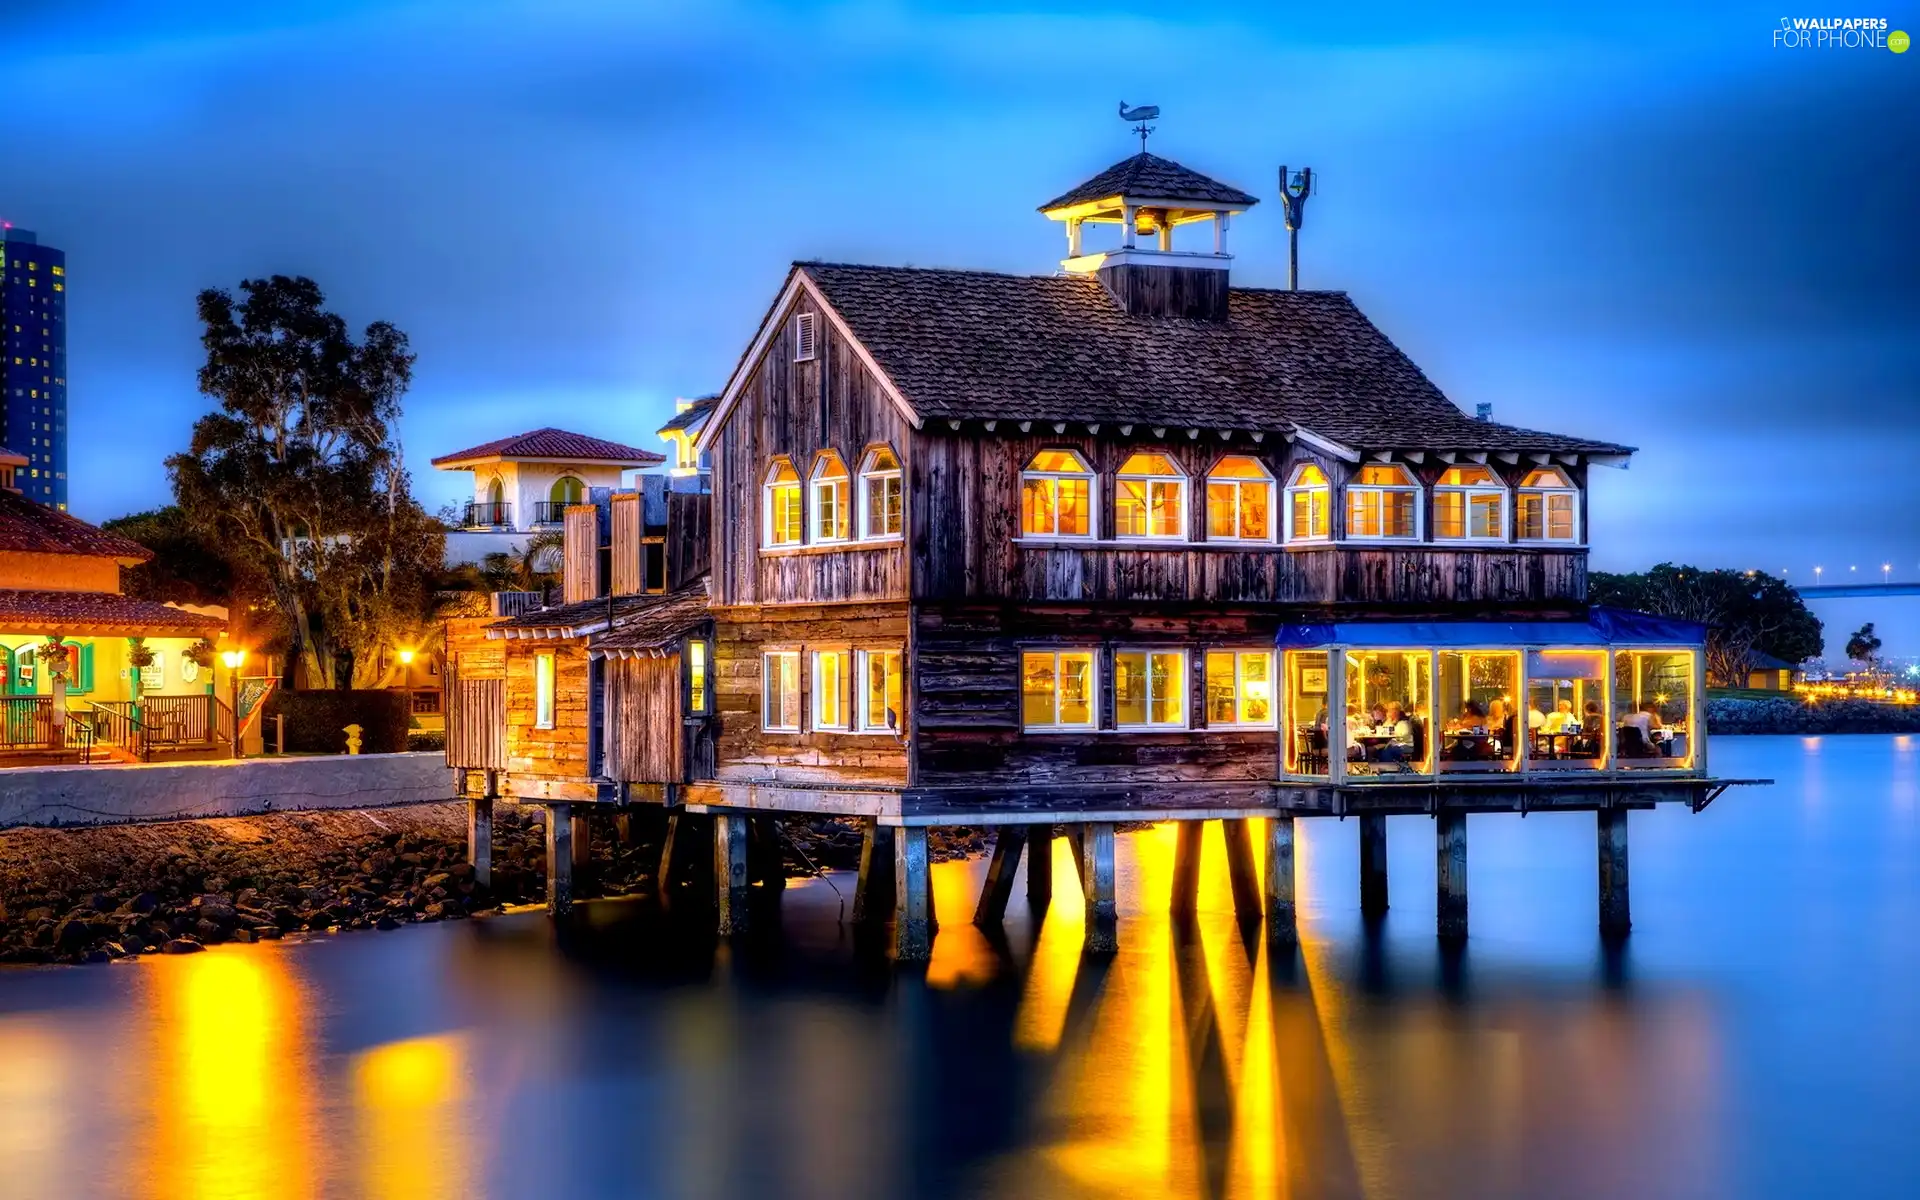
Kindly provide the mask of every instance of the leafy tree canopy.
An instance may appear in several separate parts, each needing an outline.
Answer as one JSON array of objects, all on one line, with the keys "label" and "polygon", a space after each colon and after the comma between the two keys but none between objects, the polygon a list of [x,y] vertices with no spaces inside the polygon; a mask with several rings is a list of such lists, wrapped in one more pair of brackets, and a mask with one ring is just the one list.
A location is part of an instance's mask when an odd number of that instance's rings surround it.
[{"label": "leafy tree canopy", "polygon": [[1874,624],[1870,622],[1865,624],[1851,635],[1845,647],[1845,653],[1849,659],[1864,664],[1871,670],[1876,664],[1879,652],[1883,644],[1876,634]]},{"label": "leafy tree canopy", "polygon": [[1795,664],[1820,655],[1823,645],[1823,627],[1796,591],[1779,578],[1763,574],[1662,563],[1643,573],[1621,574],[1594,572],[1589,579],[1589,600],[1595,603],[1701,622],[1709,626],[1707,656],[1709,677],[1721,686],[1745,686],[1755,654],[1764,653]]}]

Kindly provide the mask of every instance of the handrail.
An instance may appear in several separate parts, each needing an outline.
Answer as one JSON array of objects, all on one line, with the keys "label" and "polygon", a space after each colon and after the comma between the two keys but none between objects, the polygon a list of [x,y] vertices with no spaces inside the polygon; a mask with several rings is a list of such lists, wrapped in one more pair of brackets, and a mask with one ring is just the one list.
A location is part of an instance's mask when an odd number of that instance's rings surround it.
[{"label": "handrail", "polygon": [[148,732],[144,723],[136,714],[133,702],[127,701],[90,701],[93,718],[89,723],[92,729],[94,742],[120,747],[142,761],[148,761],[150,756]]}]

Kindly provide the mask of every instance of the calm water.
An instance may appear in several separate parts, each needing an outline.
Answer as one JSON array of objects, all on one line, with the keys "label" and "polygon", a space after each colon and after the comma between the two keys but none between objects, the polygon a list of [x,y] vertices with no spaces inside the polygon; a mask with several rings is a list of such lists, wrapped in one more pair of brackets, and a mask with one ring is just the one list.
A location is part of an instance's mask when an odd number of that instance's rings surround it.
[{"label": "calm water", "polygon": [[1390,821],[1393,912],[1375,937],[1359,921],[1354,825],[1301,823],[1302,951],[1278,961],[1234,928],[1217,841],[1209,838],[1202,921],[1181,935],[1162,916],[1173,861],[1170,829],[1121,839],[1122,955],[1104,967],[1081,962],[1078,903],[1064,849],[1054,871],[1064,895],[1037,929],[1020,901],[999,945],[966,924],[981,863],[935,867],[936,904],[948,919],[925,975],[898,974],[856,955],[833,888],[816,881],[786,893],[783,941],[718,948],[637,903],[596,903],[558,937],[539,913],[91,968],[0,972],[0,1195],[11,1196],[879,1196],[1914,1196],[1920,1185],[1920,839],[1915,738],[1724,739],[1713,746],[1718,773],[1778,778],[1777,788],[1734,791],[1699,817],[1672,810],[1632,817],[1635,932],[1623,953],[1604,954],[1596,933],[1592,816],[1474,817],[1470,829],[1472,943],[1446,957],[1434,943],[1432,827],[1421,817]]}]

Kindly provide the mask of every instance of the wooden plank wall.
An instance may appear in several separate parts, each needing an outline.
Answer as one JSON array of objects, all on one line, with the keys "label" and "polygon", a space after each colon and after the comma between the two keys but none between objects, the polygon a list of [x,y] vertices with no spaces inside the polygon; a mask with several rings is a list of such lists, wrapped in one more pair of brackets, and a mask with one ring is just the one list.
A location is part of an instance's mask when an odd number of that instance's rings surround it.
[{"label": "wooden plank wall", "polygon": [[[907,423],[881,391],[874,377],[821,313],[816,322],[817,358],[808,362],[792,362],[792,315],[817,309],[804,296],[780,318],[778,332],[746,380],[744,396],[717,437],[712,456],[716,505],[713,558],[715,601],[719,605],[905,599],[907,559],[899,542],[868,549],[811,549],[770,552],[761,551],[762,482],[774,456],[787,455],[805,484],[819,451],[838,451],[852,477],[872,444],[889,444],[908,472],[912,470]],[[911,537],[914,518],[907,516],[907,533]],[[850,499],[858,505],[857,485]]]},{"label": "wooden plank wall", "polygon": [[505,767],[504,641],[486,637],[486,628],[495,618],[491,617],[455,618],[445,622],[445,668],[442,674],[442,702],[446,728],[446,753],[448,766],[478,769],[501,769]]},{"label": "wooden plank wall", "polygon": [[[587,775],[589,683],[588,659],[583,642],[576,640],[517,640],[507,642],[505,704],[507,721],[506,756],[508,771],[553,778],[584,779]],[[555,729],[535,729],[535,658],[542,651],[555,655]]]},{"label": "wooden plank wall", "polygon": [[563,603],[571,604],[601,596],[599,508],[591,504],[571,505],[565,511],[563,529]]},{"label": "wooden plank wall", "polygon": [[644,530],[642,498],[636,492],[616,492],[611,497],[611,565],[610,594],[617,596],[635,595],[644,592],[644,567],[642,545]]},{"label": "wooden plank wall", "polygon": [[668,588],[673,591],[707,573],[711,570],[713,550],[711,537],[714,497],[709,493],[672,492],[668,497],[668,531],[667,538]]},{"label": "wooden plank wall", "polygon": [[607,697],[606,713],[607,776],[628,782],[675,783],[686,780],[685,739],[683,728],[681,658],[678,652],[658,657],[607,660],[605,664]]}]

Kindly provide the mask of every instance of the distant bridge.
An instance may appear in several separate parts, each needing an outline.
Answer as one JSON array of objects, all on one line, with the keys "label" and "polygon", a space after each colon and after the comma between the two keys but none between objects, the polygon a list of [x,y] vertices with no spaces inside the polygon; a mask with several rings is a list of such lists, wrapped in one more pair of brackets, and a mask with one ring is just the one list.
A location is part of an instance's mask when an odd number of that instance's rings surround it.
[{"label": "distant bridge", "polygon": [[1811,600],[1833,598],[1868,597],[1920,596],[1920,582],[1889,583],[1878,584],[1869,583],[1804,586],[1795,588],[1803,598]]}]

